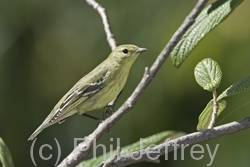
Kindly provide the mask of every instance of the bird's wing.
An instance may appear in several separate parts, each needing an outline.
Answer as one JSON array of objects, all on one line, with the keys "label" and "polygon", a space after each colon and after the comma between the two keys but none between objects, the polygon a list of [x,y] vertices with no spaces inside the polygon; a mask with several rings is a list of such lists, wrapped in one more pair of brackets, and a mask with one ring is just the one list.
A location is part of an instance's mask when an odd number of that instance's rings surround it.
[{"label": "bird's wing", "polygon": [[[98,78],[92,82],[81,87],[79,87],[77,83],[58,103],[52,111],[47,117],[44,121],[35,131],[29,138],[28,140],[33,140],[41,131],[49,126],[58,122],[62,122],[68,117],[74,113],[72,113],[68,112],[72,110],[87,99],[89,98],[100,91],[100,90],[104,88],[104,80],[106,76],[107,72],[107,71],[101,74],[100,74]],[[82,80],[78,81],[81,82],[81,81]]]},{"label": "bird's wing", "polygon": [[87,99],[91,97],[95,94],[99,92],[100,90],[104,88],[104,83],[103,81],[107,73],[107,71],[106,71],[98,78],[92,82],[83,86],[84,87],[77,87],[68,93],[62,102],[53,110],[55,111],[52,118],[51,117],[51,121],[56,119],[61,116],[65,114],[64,111],[68,111],[72,110]]}]

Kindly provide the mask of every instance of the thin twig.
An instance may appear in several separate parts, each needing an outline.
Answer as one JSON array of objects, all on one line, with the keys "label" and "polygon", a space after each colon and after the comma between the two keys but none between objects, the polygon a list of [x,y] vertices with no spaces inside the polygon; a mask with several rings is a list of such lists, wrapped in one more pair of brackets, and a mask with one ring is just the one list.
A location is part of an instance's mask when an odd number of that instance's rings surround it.
[{"label": "thin twig", "polygon": [[[105,32],[107,37],[107,41],[112,50],[113,50],[117,47],[117,43],[113,34],[111,30],[111,27],[109,23],[108,17],[105,11],[105,8],[103,7],[98,3],[94,0],[86,0],[86,2],[96,10],[100,15],[101,16],[104,27]],[[114,100],[110,102],[104,110],[104,113],[108,111],[106,110],[114,110],[114,107],[118,99],[120,94],[114,99]]]},{"label": "thin twig", "polygon": [[146,68],[144,75],[140,82],[132,94],[125,102],[113,115],[108,118],[97,127],[93,133],[86,137],[86,140],[78,145],[57,167],[71,167],[75,166],[85,159],[90,151],[94,141],[95,141],[99,138],[111,127],[127,113],[133,108],[139,98],[148,86],[153,80],[156,74],[167,58],[172,50],[190,26],[194,23],[195,19],[198,15],[207,2],[209,0],[199,0],[194,8],[191,12],[186,18],[183,23],[173,36],[169,42],[163,50],[159,55],[153,64],[150,69]]},{"label": "thin twig", "polygon": [[105,8],[104,8],[98,3],[94,0],[86,0],[86,2],[96,10],[100,15],[102,19],[104,27],[105,32],[107,36],[107,41],[113,51],[117,46],[117,43],[112,32],[111,31],[110,25],[108,19],[107,15],[105,11]]},{"label": "thin twig", "polygon": [[217,93],[215,89],[213,92],[213,109],[211,117],[211,120],[209,124],[208,129],[212,129],[214,126],[216,121],[218,108],[217,97]]}]

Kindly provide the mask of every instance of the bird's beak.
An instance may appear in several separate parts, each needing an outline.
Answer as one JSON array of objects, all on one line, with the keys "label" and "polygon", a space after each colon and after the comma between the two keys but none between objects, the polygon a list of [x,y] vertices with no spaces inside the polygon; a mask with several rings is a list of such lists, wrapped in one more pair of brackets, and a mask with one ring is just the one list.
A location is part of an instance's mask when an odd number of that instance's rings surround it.
[{"label": "bird's beak", "polygon": [[139,48],[135,51],[141,53],[147,50],[146,48]]}]

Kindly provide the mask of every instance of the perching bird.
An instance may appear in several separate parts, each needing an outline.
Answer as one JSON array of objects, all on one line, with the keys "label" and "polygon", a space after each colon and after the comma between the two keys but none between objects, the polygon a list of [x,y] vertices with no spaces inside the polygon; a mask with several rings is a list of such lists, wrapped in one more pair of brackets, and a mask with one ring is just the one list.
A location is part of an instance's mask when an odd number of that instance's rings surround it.
[{"label": "perching bird", "polygon": [[76,113],[81,115],[86,112],[93,110],[104,108],[109,103],[116,98],[123,88],[127,80],[131,66],[135,61],[141,52],[147,51],[145,48],[140,48],[134,45],[127,44],[119,46],[113,50],[106,60],[105,60],[89,73],[82,78],[64,95],[44,121],[35,131],[29,138],[28,140],[32,140],[44,129],[56,123],[59,123],[63,121],[68,117]]}]

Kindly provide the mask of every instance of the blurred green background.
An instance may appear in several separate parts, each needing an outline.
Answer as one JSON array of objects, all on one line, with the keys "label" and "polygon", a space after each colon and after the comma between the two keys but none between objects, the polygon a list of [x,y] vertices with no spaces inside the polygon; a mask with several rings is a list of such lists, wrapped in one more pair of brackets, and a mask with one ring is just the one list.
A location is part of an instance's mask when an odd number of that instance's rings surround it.
[{"label": "blurred green background", "polygon": [[[0,135],[8,146],[12,154],[15,166],[34,166],[31,160],[30,153],[31,143],[26,140],[42,122],[57,102],[78,80],[106,58],[110,52],[110,48],[106,41],[106,37],[100,16],[83,0],[25,0],[1,0],[0,5],[0,119]],[[204,38],[191,55],[179,69],[174,68],[169,58],[165,63],[151,84],[140,99],[132,111],[121,119],[109,132],[102,136],[98,143],[109,145],[116,143],[109,140],[120,138],[122,146],[132,143],[140,139],[159,132],[167,130],[183,131],[187,133],[196,131],[197,118],[212,96],[196,84],[193,74],[194,66],[204,58],[210,57],[219,63],[223,71],[223,78],[217,93],[222,93],[227,87],[250,73],[250,24],[249,20],[250,10],[250,1],[244,1],[224,22]],[[185,2],[181,0],[124,0],[120,0],[99,1],[106,8],[115,37],[119,44],[129,43],[148,48],[147,52],[143,53],[132,67],[129,79],[116,107],[120,106],[132,92],[140,80],[146,66],[150,66],[195,4],[195,0]],[[92,132],[97,127],[97,122],[85,117],[75,115],[60,125],[55,125],[45,130],[39,135],[34,147],[34,158],[38,166],[54,166],[57,158],[57,149],[54,137],[58,140],[61,147],[61,156],[60,161],[70,153],[74,146],[74,138],[82,138]],[[250,130],[246,130],[201,143],[204,147],[208,143],[213,152],[217,143],[219,146],[212,167],[231,166],[249,167],[250,161]],[[243,118],[249,115],[250,104],[240,107],[250,101],[250,90],[241,94],[227,98],[228,106],[218,119],[216,124],[222,124]],[[181,152],[178,151],[177,160],[174,160],[174,154],[170,153],[168,162],[161,157],[161,164],[139,163],[131,166],[154,166],[158,167],[169,166],[173,167],[188,166],[198,167],[207,165],[210,161],[207,149],[202,160],[193,160],[189,155],[190,147],[185,150],[185,159],[181,160]],[[44,144],[50,144],[54,149],[44,148],[43,152],[44,158],[53,153],[52,159],[46,161],[39,158],[39,148]],[[102,110],[91,112],[101,118]],[[231,112],[230,116],[226,117]]]}]

